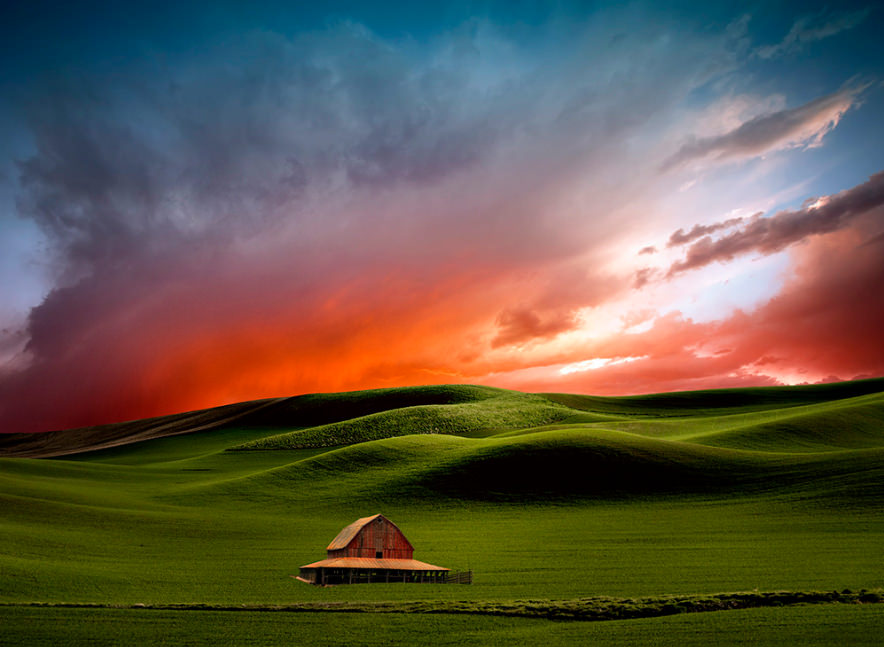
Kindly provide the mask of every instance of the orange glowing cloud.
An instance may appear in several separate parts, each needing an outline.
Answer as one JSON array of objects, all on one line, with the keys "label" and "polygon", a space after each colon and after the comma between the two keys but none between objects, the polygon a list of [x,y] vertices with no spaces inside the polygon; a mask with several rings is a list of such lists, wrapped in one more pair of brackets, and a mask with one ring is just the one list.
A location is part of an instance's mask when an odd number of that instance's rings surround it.
[{"label": "orange glowing cloud", "polygon": [[[851,377],[884,373],[880,342],[884,174],[796,209],[783,208],[811,192],[799,186],[783,198],[765,154],[809,155],[874,92],[865,86],[845,87],[787,109],[784,96],[768,97],[687,139],[703,97],[731,75],[745,39],[730,29],[689,32],[675,22],[664,39],[656,21],[637,25],[632,11],[611,10],[602,21],[574,24],[563,39],[557,22],[547,26],[548,52],[536,60],[520,39],[485,24],[441,34],[418,56],[407,41],[392,41],[350,22],[291,37],[269,31],[231,39],[203,57],[184,53],[177,65],[106,77],[96,73],[70,84],[36,83],[27,94],[27,148],[15,163],[15,212],[38,231],[47,291],[15,296],[31,308],[8,336],[0,325],[0,358],[15,357],[0,369],[0,432],[44,430],[143,417],[264,397],[401,385],[470,382],[534,390],[612,394]],[[734,304],[717,301],[709,292],[734,288]],[[755,270],[765,285],[744,287]]]},{"label": "orange glowing cloud", "polygon": [[880,332],[884,327],[884,300],[880,299],[879,286],[884,284],[884,258],[881,235],[875,235],[884,221],[880,208],[845,230],[814,238],[792,252],[794,267],[791,277],[777,296],[752,312],[737,311],[723,320],[698,323],[673,313],[657,318],[651,328],[638,334],[621,334],[575,350],[574,355],[588,357],[581,362],[513,372],[499,381],[517,388],[596,393],[610,395],[735,386],[769,385],[854,379],[884,374],[884,347],[880,342]]}]

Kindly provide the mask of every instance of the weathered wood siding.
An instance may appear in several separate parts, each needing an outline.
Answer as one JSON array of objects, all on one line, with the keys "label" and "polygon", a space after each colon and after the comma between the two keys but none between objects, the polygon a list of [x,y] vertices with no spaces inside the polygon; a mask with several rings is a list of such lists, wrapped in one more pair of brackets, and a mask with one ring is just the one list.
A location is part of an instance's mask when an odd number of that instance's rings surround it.
[{"label": "weathered wood siding", "polygon": [[404,535],[396,526],[383,517],[379,517],[363,527],[349,543],[346,548],[328,551],[328,558],[349,557],[357,557],[391,559],[413,559],[413,548]]}]

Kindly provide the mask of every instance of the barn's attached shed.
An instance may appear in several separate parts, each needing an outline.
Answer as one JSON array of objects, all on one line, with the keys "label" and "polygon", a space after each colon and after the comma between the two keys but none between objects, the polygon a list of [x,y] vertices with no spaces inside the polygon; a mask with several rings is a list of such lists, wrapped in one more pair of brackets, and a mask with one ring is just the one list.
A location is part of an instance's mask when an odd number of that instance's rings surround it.
[{"label": "barn's attached shed", "polygon": [[398,527],[380,513],[369,517],[361,518],[344,528],[327,547],[327,558],[301,567],[298,579],[313,584],[323,585],[367,582],[444,582],[450,570],[413,559],[414,548]]}]

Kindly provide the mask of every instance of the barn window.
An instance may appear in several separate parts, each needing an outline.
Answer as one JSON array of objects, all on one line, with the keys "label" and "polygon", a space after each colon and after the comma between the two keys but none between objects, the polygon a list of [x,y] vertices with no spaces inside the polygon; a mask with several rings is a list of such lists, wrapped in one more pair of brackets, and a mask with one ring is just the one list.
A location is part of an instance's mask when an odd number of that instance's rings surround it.
[{"label": "barn window", "polygon": [[381,551],[377,551],[376,554],[376,558],[378,559],[382,559],[383,555],[383,552]]}]

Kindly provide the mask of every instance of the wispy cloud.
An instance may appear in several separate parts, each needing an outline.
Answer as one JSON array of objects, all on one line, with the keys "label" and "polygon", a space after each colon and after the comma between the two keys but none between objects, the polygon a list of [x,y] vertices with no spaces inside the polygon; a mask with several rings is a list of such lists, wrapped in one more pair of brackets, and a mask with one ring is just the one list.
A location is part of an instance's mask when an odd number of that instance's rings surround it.
[{"label": "wispy cloud", "polygon": [[800,147],[815,147],[820,145],[824,136],[838,124],[844,113],[857,103],[862,93],[869,85],[847,85],[837,92],[815,99],[799,107],[758,116],[721,135],[690,139],[674,154],[665,160],[660,171],[667,171],[690,162],[709,158],[718,161],[756,157],[772,151]]},{"label": "wispy cloud", "polygon": [[[807,202],[802,209],[781,211],[768,218],[764,218],[757,214],[749,219],[747,224],[730,234],[715,239],[707,235],[688,246],[685,258],[672,264],[667,273],[668,277],[718,261],[729,261],[742,254],[753,252],[771,254],[814,235],[829,233],[845,228],[855,219],[884,205],[884,170],[872,176],[864,183],[834,195]],[[708,232],[728,226],[731,220],[705,227]]]},{"label": "wispy cloud", "polygon": [[609,357],[603,358],[594,358],[569,364],[559,369],[560,375],[567,375],[573,373],[600,369],[604,367],[619,365],[647,359],[647,356],[630,356],[626,357],[613,358]]},{"label": "wispy cloud", "polygon": [[859,11],[834,15],[827,12],[822,12],[812,16],[805,16],[798,19],[793,25],[781,42],[757,48],[755,53],[759,58],[768,59],[797,52],[801,50],[807,44],[822,40],[851,29],[863,22],[869,13],[870,9],[864,9]]},{"label": "wispy cloud", "polygon": [[493,348],[550,338],[577,326],[577,322],[572,312],[562,312],[554,313],[544,319],[535,311],[525,307],[520,308],[509,308],[503,311],[497,318],[497,323],[499,330],[492,342]]},{"label": "wispy cloud", "polygon": [[723,229],[727,229],[735,226],[743,222],[744,217],[734,217],[727,220],[709,225],[696,224],[687,233],[681,228],[674,232],[670,237],[667,243],[667,247],[671,247],[683,245],[696,239]]}]

